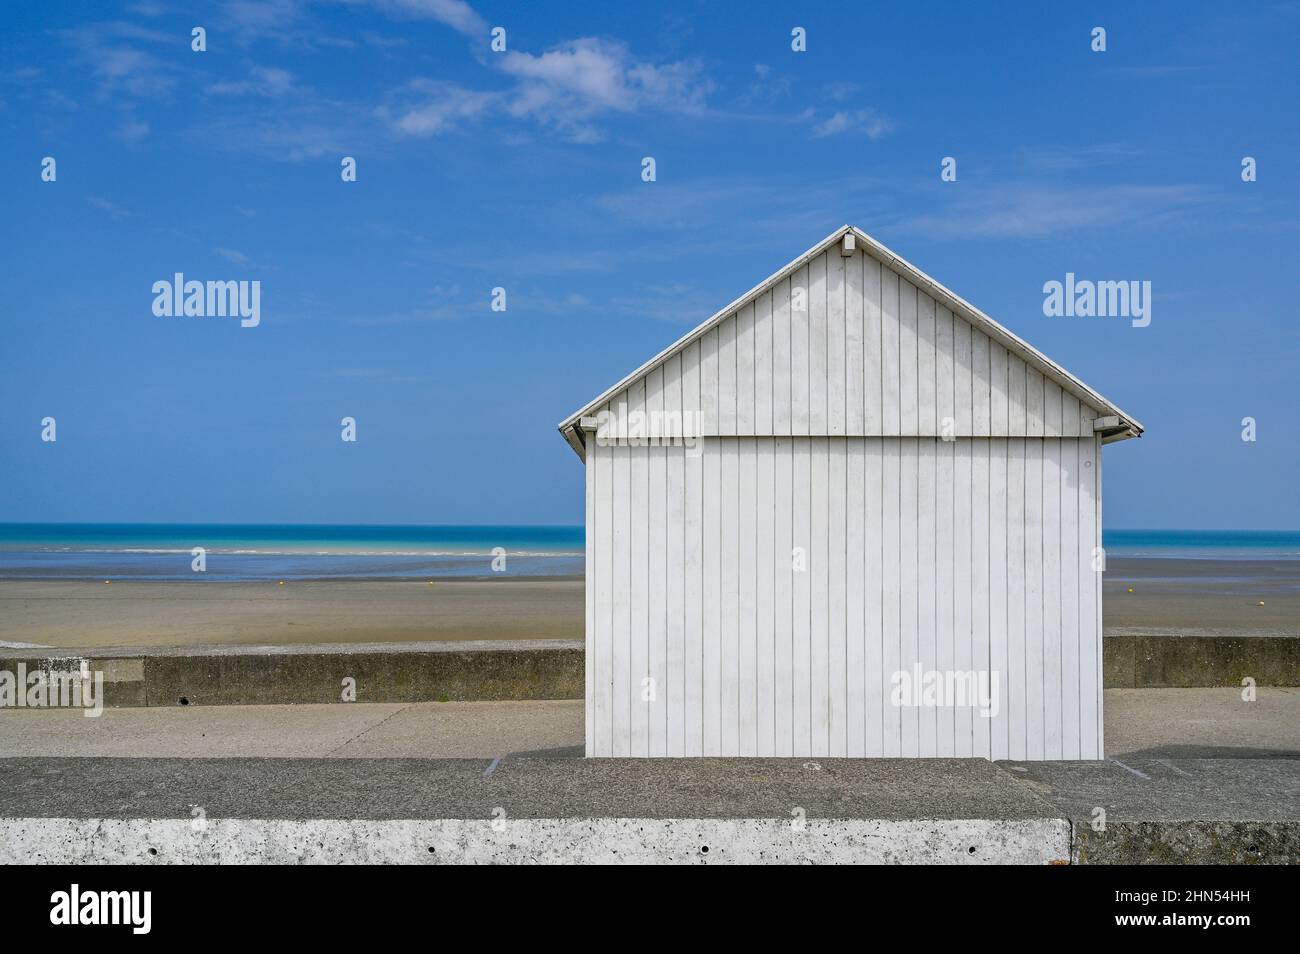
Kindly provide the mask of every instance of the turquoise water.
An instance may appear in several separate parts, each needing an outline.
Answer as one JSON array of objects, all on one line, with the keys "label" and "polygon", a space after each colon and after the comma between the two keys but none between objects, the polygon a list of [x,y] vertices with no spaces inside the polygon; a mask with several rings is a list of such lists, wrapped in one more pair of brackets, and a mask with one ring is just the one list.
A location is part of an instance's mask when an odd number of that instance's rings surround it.
[{"label": "turquoise water", "polygon": [[[540,577],[579,576],[583,570],[584,528],[568,526],[419,526],[67,524],[0,524],[0,579],[111,579],[172,580],[325,579],[390,579]],[[206,571],[193,571],[193,548],[206,550]],[[505,551],[505,570],[493,570],[493,557],[498,548]]]},{"label": "turquoise water", "polygon": [[[584,530],[578,526],[429,526],[53,524],[0,524],[0,579],[137,579],[141,580],[392,579],[536,577],[576,577],[583,573]],[[1103,541],[1110,557],[1252,560],[1300,559],[1300,531],[1199,531],[1107,530]],[[197,546],[206,549],[206,572],[194,572],[191,551]],[[494,549],[505,550],[505,571],[492,570]]]},{"label": "turquoise water", "polygon": [[1300,531],[1181,530],[1104,530],[1103,543],[1108,555],[1124,557],[1155,557],[1192,559],[1261,560],[1300,559]]}]

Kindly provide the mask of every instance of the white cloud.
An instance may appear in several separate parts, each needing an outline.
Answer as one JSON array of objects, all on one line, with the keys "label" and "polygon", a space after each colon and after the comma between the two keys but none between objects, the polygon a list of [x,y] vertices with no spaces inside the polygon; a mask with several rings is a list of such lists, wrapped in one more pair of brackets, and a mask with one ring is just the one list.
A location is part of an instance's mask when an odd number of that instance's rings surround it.
[{"label": "white cloud", "polygon": [[711,86],[702,76],[699,65],[685,61],[657,64],[635,60],[625,45],[607,40],[584,38],[565,43],[540,54],[513,51],[494,59],[503,73],[514,79],[514,86],[502,91],[476,91],[454,84],[424,80],[413,83],[408,87],[424,95],[424,102],[396,111],[395,126],[402,134],[425,136],[448,131],[462,120],[499,112],[517,119],[528,119],[559,130],[576,141],[593,141],[602,137],[592,120],[602,115],[652,109],[667,111],[701,111]]},{"label": "white cloud", "polygon": [[408,86],[426,99],[422,104],[404,110],[394,121],[395,127],[403,134],[420,137],[438,134],[454,128],[458,121],[479,116],[491,109],[497,100],[497,94],[470,90],[452,83],[423,80],[414,80]]},{"label": "white cloud", "polygon": [[220,94],[253,94],[273,98],[286,95],[295,89],[293,75],[288,71],[277,68],[254,67],[250,72],[250,79],[217,83],[208,87],[209,92]]},{"label": "white cloud", "polygon": [[892,132],[896,127],[893,121],[875,109],[866,108],[856,110],[838,111],[825,120],[816,121],[812,110],[805,113],[806,118],[814,121],[813,134],[820,138],[851,132],[864,133],[870,140],[877,140]]},{"label": "white cloud", "polygon": [[466,35],[481,35],[487,40],[487,23],[475,10],[462,0],[372,0],[379,8],[388,12],[415,18],[436,20]]}]

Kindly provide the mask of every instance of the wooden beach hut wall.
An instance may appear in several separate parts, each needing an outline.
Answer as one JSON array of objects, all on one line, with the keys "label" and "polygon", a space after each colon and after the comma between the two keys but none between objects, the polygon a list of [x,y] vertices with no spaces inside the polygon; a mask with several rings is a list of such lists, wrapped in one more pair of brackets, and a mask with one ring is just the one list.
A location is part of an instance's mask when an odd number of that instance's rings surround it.
[{"label": "wooden beach hut wall", "polygon": [[1045,356],[861,231],[846,225],[729,305],[564,421],[559,429],[586,467],[586,751],[589,756],[977,757],[1030,760],[1102,758],[1101,446],[1141,434],[1141,424]]}]

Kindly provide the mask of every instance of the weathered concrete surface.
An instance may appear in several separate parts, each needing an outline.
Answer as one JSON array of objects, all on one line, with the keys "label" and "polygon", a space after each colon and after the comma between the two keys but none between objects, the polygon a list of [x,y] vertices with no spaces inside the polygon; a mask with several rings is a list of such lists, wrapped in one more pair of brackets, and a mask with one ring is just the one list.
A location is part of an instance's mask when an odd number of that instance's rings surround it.
[{"label": "weathered concrete surface", "polygon": [[[166,707],[106,709],[98,718],[85,718],[80,710],[0,710],[0,756],[217,757],[488,757],[545,750],[548,755],[582,755],[584,725],[582,700],[440,703],[391,703],[342,705]],[[1235,689],[1174,689],[1106,690],[1105,706],[1107,754],[1118,757],[1249,758],[1300,757],[1300,689],[1263,688],[1254,703],[1245,703]]]},{"label": "weathered concrete surface", "polygon": [[344,679],[354,680],[357,702],[391,702],[582,698],[584,683],[582,642],[577,640],[499,641],[329,645],[235,646],[33,651],[29,649],[0,650],[0,669],[17,673],[20,662],[30,671],[77,670],[84,660],[91,671],[103,671],[105,704],[112,706],[274,705],[343,702]]},{"label": "weathered concrete surface", "polygon": [[423,703],[391,703],[339,705],[167,707],[106,709],[99,717],[87,718],[78,709],[0,710],[0,757],[35,756],[216,758],[221,757],[270,758],[363,758],[386,757],[443,758],[485,758],[543,750],[550,754],[582,756],[585,711],[582,700]]},{"label": "weathered concrete surface", "polygon": [[1006,771],[1059,810],[1073,826],[1072,862],[1076,863],[1139,864],[1163,863],[1300,864],[1300,759],[1167,759],[1133,758],[1093,762],[999,763]]},{"label": "weathered concrete surface", "polygon": [[324,864],[634,864],[1048,864],[1063,858],[1069,849],[1069,825],[1059,820],[834,820],[601,818],[501,819],[495,820],[450,819],[382,821],[314,820],[299,821],[224,819],[204,822],[164,819],[0,819],[0,863],[115,864],[217,863]]},{"label": "weathered concrete surface", "polygon": [[1044,802],[990,763],[974,760],[603,760],[514,758],[499,760],[63,759],[6,759],[0,765],[8,784],[0,790],[0,862],[383,862],[835,862],[1049,863],[1068,857],[1071,830]]},{"label": "weathered concrete surface", "polygon": [[791,819],[798,808],[809,818],[1000,820],[1051,817],[1048,804],[991,763],[982,760],[604,759],[516,757],[503,759],[202,759],[12,758],[1,761],[0,817],[189,818],[192,805],[204,805],[209,818],[302,819],[491,819],[499,806],[512,818],[748,818]]},{"label": "weathered concrete surface", "polygon": [[1134,629],[1112,635],[1108,633],[1103,640],[1103,679],[1105,688],[1240,687],[1244,678],[1254,679],[1257,686],[1300,687],[1300,637],[1288,636],[1175,635],[1162,630],[1146,631]]}]

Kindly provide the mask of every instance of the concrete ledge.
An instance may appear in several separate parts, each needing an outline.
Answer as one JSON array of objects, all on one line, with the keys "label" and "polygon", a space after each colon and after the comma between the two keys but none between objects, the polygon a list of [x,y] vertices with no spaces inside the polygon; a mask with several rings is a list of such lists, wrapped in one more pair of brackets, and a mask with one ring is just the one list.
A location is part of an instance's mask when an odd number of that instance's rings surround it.
[{"label": "concrete ledge", "polygon": [[29,649],[0,652],[0,671],[18,672],[20,663],[30,672],[77,671],[84,660],[91,672],[103,671],[105,706],[138,706],[295,704],[343,702],[344,679],[354,680],[358,702],[524,700],[582,698],[584,685],[582,642],[573,640],[537,640],[262,647],[210,647],[139,650],[50,651],[39,656]]},{"label": "concrete ledge", "polygon": [[1048,864],[1068,857],[1071,827],[1064,820],[808,820],[796,828],[792,821],[765,819],[566,818],[479,820],[452,819],[380,821],[328,820],[217,820],[16,818],[0,820],[0,864],[459,864]]},{"label": "concrete ledge", "polygon": [[[105,704],[112,707],[329,703],[343,701],[343,679],[355,679],[357,702],[380,702],[581,699],[584,692],[583,642],[579,640],[498,641],[144,648],[111,648],[91,650],[0,650],[0,671],[17,672],[20,662],[30,672],[77,671],[84,660],[92,671],[103,671]],[[1105,688],[1239,687],[1244,677],[1254,678],[1258,686],[1300,686],[1300,637],[1179,636],[1155,631],[1112,634],[1104,637],[1103,680]]]},{"label": "concrete ledge", "polygon": [[1244,678],[1253,678],[1257,686],[1300,686],[1300,636],[1253,636],[1249,637],[1184,635],[1160,633],[1127,632],[1103,637],[1103,680],[1105,688],[1155,688],[1240,687]]}]

